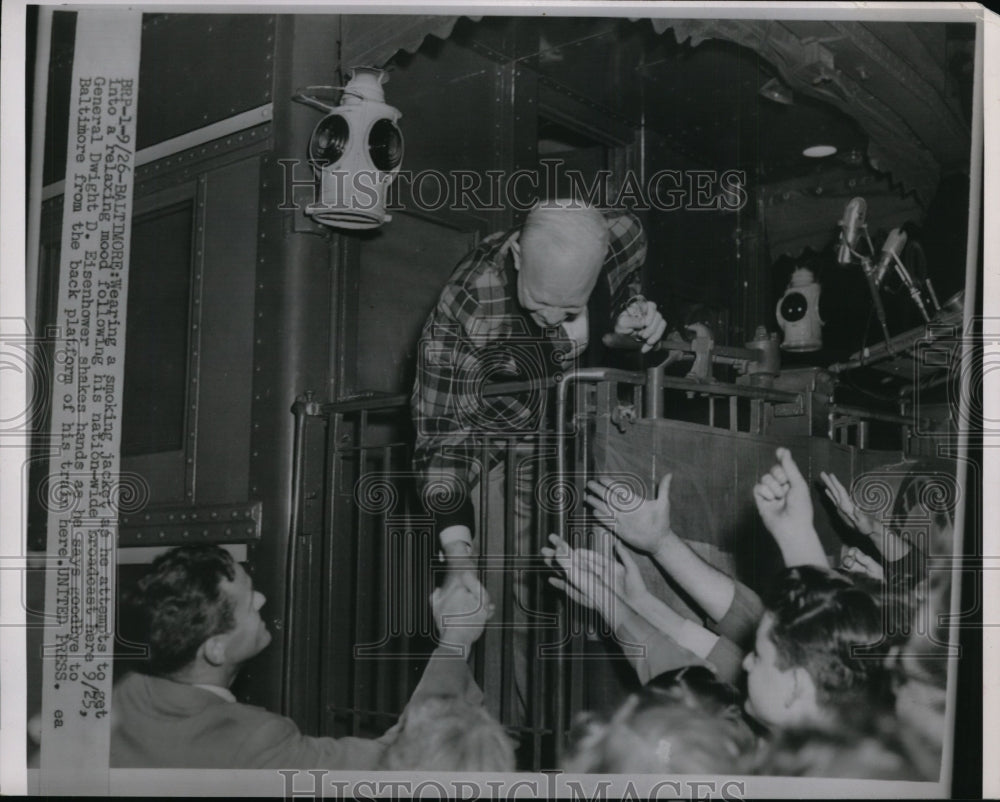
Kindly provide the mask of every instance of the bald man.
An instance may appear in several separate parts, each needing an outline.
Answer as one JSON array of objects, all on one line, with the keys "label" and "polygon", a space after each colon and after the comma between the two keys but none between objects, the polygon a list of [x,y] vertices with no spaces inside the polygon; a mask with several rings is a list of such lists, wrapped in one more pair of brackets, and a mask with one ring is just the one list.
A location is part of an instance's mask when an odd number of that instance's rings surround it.
[{"label": "bald man", "polygon": [[[546,378],[573,367],[575,357],[587,348],[591,328],[588,307],[599,289],[612,315],[595,329],[633,335],[647,351],[663,336],[666,325],[655,304],[641,296],[640,271],[646,256],[646,237],[638,220],[628,212],[606,212],[558,200],[531,210],[521,228],[491,235],[460,262],[449,279],[422,331],[412,409],[417,434],[414,462],[424,507],[435,514],[442,552],[453,578],[476,568],[474,539],[480,477],[491,472],[490,531],[503,532],[504,498],[495,492],[503,481],[503,450],[494,435],[527,436],[546,422],[540,419],[539,393],[484,397],[481,391],[485,384]],[[528,531],[534,473],[521,472],[515,507],[518,555],[536,554],[541,544],[523,543]]]}]

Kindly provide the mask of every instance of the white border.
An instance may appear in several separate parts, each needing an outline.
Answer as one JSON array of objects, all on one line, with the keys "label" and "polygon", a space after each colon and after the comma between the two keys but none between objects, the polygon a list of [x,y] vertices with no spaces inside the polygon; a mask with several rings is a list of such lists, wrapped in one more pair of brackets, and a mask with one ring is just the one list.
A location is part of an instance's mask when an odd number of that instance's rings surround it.
[{"label": "white border", "polygon": [[[134,4],[126,0],[111,0],[91,7],[129,6],[147,12],[374,13],[472,13],[480,15],[670,17],[712,18],[779,16],[788,20],[814,18],[863,21],[890,17],[899,21],[970,22],[982,17],[986,59],[983,72],[984,190],[986,220],[991,222],[999,188],[996,153],[1000,153],[1000,134],[995,126],[1000,105],[1000,71],[995,53],[1000,49],[999,17],[973,3],[715,3],[710,6],[689,3],[629,2],[606,3],[589,0],[543,4],[524,0],[485,4],[439,0],[432,6],[375,0],[342,0],[334,6],[322,1],[260,4],[245,0],[207,4],[181,3]],[[24,318],[25,188],[24,89],[25,0],[8,0],[3,4],[0,67],[2,146],[0,150],[0,281],[0,336],[26,336]],[[6,795],[26,792],[24,705],[10,702],[24,698],[24,635],[19,583],[0,580],[0,686],[5,704],[0,705],[0,788]],[[984,753],[983,790],[986,797],[1000,796],[1000,737],[992,733],[990,713],[998,709],[997,657],[1000,641],[993,627],[1000,623],[1000,590],[988,572],[984,579],[984,623],[998,623],[984,628]],[[24,555],[24,489],[19,485],[27,444],[0,442],[0,552],[5,567],[19,563],[7,555]],[[181,791],[195,792],[191,782],[227,778],[215,793],[259,794],[271,772],[243,772],[238,775],[239,790],[229,784],[235,775],[228,772],[131,772],[111,771],[113,793],[142,794],[172,786]],[[799,780],[747,777],[749,792],[792,797],[806,790],[842,796],[855,789],[846,781]],[[983,470],[984,504],[983,533],[985,555],[1000,554],[995,548],[998,498],[987,490],[996,486],[1000,456],[992,448],[984,448]],[[987,320],[998,317],[998,272],[1000,268],[1000,233],[988,223],[984,228],[984,315]],[[0,368],[0,413],[23,409],[26,390],[25,376]],[[1000,422],[1000,399],[995,372],[983,369],[983,420]],[[910,795],[934,787],[933,782],[894,788]],[[1000,340],[1000,321],[985,333]],[[86,5],[73,0],[63,6]]]},{"label": "white border", "polygon": [[[26,336],[27,330],[24,319],[25,277],[24,272],[26,155],[25,150],[25,7],[18,2],[3,4],[0,34],[0,178],[0,336]],[[11,703],[25,698],[25,635],[19,583],[0,576],[0,723],[0,790],[6,794],[25,793],[26,716],[23,704]],[[0,442],[0,556],[26,555],[26,523],[21,512],[25,509],[26,488],[21,487],[22,467],[29,456],[27,439],[17,442]],[[10,419],[26,408],[27,385],[24,373],[0,368],[0,420]],[[23,563],[16,560],[4,560],[5,572],[18,570]]]},{"label": "white border", "polygon": [[[1000,419],[1000,384],[996,369],[989,370],[1000,344],[1000,235],[996,225],[1000,187],[1000,60],[1000,16],[986,11],[984,34],[983,100],[984,214],[986,223],[983,227],[983,286],[984,344],[982,377],[983,421],[995,425]],[[984,570],[983,585],[983,794],[985,798],[1000,798],[1000,735],[993,725],[994,715],[1000,711],[1000,644],[1000,585],[991,571]],[[1000,454],[995,447],[987,448],[984,441],[983,456],[983,501],[982,520],[984,557],[1000,556],[1000,499],[993,490],[1000,485]]]}]

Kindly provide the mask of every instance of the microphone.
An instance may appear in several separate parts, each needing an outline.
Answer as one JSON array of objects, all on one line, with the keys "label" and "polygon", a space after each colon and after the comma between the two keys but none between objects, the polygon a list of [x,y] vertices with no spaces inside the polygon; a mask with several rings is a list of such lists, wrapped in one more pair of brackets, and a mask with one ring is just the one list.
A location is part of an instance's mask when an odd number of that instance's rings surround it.
[{"label": "microphone", "polygon": [[839,224],[842,229],[837,259],[838,263],[844,265],[851,264],[851,252],[855,247],[861,232],[866,223],[866,201],[860,197],[855,197],[846,204],[843,216]]},{"label": "microphone", "polygon": [[901,228],[894,228],[887,236],[882,246],[881,253],[881,257],[876,270],[875,277],[876,286],[880,284],[889,268],[899,256],[906,244],[907,240],[907,233]]}]

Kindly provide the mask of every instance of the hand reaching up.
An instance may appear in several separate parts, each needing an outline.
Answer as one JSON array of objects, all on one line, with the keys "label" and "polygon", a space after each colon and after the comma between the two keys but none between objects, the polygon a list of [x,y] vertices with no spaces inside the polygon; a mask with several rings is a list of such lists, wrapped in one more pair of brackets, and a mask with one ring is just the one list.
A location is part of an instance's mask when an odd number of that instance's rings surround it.
[{"label": "hand reaching up", "polygon": [[543,547],[542,552],[549,566],[561,568],[565,578],[553,577],[549,580],[553,586],[565,592],[572,599],[582,605],[596,610],[607,620],[611,620],[616,599],[633,606],[638,605],[648,592],[638,566],[626,550],[614,546],[613,550],[620,562],[612,556],[611,534],[603,530],[599,530],[605,538],[605,546],[601,552],[586,549],[574,548],[554,534],[548,538],[553,547]]},{"label": "hand reaching up", "polygon": [[813,508],[808,485],[787,448],[779,447],[776,451],[777,463],[764,475],[753,489],[755,503],[765,525],[776,541],[788,566],[807,564],[829,566],[813,522]]},{"label": "hand reaching up", "polygon": [[885,581],[885,573],[881,564],[867,555],[856,547],[851,547],[842,554],[841,566],[847,571],[863,575],[881,582]]},{"label": "hand reaching up", "polygon": [[607,621],[613,607],[614,588],[606,582],[604,573],[594,567],[594,562],[583,554],[583,550],[575,549],[553,533],[548,538],[553,547],[542,547],[541,552],[550,567],[561,569],[563,577],[549,577],[549,583],[565,593],[570,599],[583,606],[597,611]]},{"label": "hand reaching up", "polygon": [[775,537],[796,537],[804,530],[813,528],[813,508],[808,486],[787,448],[777,448],[776,455],[778,462],[760,480],[753,490],[755,503],[765,525]]},{"label": "hand reaching up", "polygon": [[833,473],[820,472],[820,476],[825,486],[825,492],[827,496],[834,504],[839,516],[845,523],[864,535],[871,536],[876,530],[875,523],[871,517],[859,509],[854,502],[850,493]]},{"label": "hand reaching up", "polygon": [[616,503],[612,480],[602,476],[587,483],[587,494],[584,501],[591,507],[595,519],[601,524],[611,530],[626,543],[636,549],[654,554],[670,535],[670,513],[669,492],[673,474],[668,473],[660,481],[656,499],[640,501],[637,507],[631,500],[627,506],[635,508],[625,511],[626,505]]}]

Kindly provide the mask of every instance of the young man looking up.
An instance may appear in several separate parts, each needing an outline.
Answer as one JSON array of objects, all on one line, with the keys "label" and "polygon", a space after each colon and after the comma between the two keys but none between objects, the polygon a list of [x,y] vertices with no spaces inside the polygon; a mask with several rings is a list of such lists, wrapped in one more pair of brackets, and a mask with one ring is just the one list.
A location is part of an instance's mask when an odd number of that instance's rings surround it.
[{"label": "young man looking up", "polygon": [[[396,733],[395,727],[379,739],[312,737],[302,734],[292,720],[258,707],[237,702],[229,689],[244,664],[268,646],[272,637],[259,613],[267,599],[253,587],[252,579],[227,551],[213,544],[177,547],[156,559],[149,574],[140,581],[135,600],[146,622],[150,673],[130,673],[114,687],[110,765],[116,768],[297,768],[356,769],[373,768]],[[456,584],[431,596],[441,644],[432,655],[412,700],[429,695],[456,695],[478,704],[481,696],[464,659],[483,628],[489,609],[455,619],[475,606],[479,590],[471,584]]]}]

